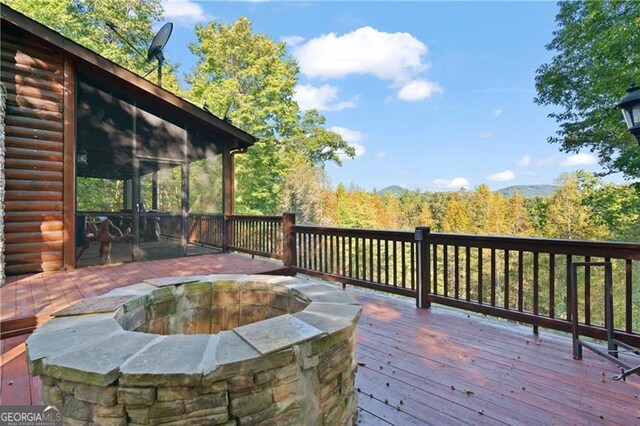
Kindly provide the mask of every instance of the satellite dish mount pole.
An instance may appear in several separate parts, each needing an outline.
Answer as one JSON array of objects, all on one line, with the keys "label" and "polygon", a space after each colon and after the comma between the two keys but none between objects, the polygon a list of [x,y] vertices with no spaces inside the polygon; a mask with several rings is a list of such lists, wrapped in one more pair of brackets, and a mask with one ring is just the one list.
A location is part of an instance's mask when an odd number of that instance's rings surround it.
[{"label": "satellite dish mount pole", "polygon": [[160,51],[160,52],[157,56],[158,64],[157,83],[159,87],[162,87],[162,69],[164,61],[164,57],[162,51]]}]

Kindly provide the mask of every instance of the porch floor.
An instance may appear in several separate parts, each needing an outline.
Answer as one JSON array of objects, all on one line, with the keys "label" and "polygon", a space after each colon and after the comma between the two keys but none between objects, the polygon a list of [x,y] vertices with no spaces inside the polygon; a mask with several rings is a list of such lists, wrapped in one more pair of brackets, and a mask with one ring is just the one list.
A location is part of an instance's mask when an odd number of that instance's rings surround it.
[{"label": "porch floor", "polygon": [[[564,335],[543,331],[536,337],[528,327],[445,308],[416,309],[413,301],[350,288],[349,292],[362,303],[364,311],[357,330],[357,357],[359,364],[356,385],[359,392],[359,425],[486,424],[616,424],[640,424],[640,376],[632,376],[625,382],[615,382],[610,377],[620,371],[615,365],[586,350],[582,362],[571,359],[571,339]],[[69,272],[42,274],[12,280],[0,290],[2,318],[32,313],[44,321],[51,312],[83,298],[101,294],[113,288],[158,276],[212,273],[253,273],[278,271],[282,264],[254,260],[241,256],[225,254],[168,260],[84,268]],[[26,335],[0,340],[0,404],[39,404],[39,378],[29,378],[24,351]]]}]

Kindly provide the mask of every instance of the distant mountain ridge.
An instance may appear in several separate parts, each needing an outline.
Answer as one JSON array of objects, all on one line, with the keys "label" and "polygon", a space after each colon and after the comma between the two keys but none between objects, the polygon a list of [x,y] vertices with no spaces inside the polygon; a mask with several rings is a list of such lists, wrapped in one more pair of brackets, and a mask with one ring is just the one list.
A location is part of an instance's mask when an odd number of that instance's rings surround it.
[{"label": "distant mountain ridge", "polygon": [[387,193],[392,193],[398,195],[404,192],[405,190],[406,189],[398,185],[390,185],[376,192],[380,195],[383,195]]},{"label": "distant mountain ridge", "polygon": [[504,197],[508,198],[513,196],[516,190],[518,191],[519,195],[526,198],[541,197],[548,197],[552,195],[556,188],[556,186],[552,185],[545,185],[542,184],[538,185],[515,185],[503,188],[494,192],[501,193]]},{"label": "distant mountain ridge", "polygon": [[[518,191],[519,195],[525,198],[543,197],[547,197],[552,195],[556,188],[554,185],[548,185],[540,184],[538,185],[515,185],[507,187],[495,191],[493,192],[500,193],[505,197],[508,198],[513,196],[516,190]],[[397,195],[402,194],[406,189],[398,185],[390,185],[376,192],[380,195],[391,193]]]}]

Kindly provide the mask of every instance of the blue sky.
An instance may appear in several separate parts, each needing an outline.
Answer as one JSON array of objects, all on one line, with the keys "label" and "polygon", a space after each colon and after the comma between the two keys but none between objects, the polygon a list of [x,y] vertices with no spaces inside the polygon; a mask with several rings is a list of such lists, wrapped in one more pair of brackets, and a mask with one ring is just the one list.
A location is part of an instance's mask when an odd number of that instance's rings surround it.
[{"label": "blue sky", "polygon": [[[268,34],[272,39],[287,42],[289,52],[300,64],[301,72],[296,97],[302,107],[319,109],[327,119],[327,126],[335,130],[356,147],[358,157],[344,161],[342,167],[327,165],[326,170],[332,184],[353,184],[369,190],[395,184],[411,189],[430,190],[455,190],[463,186],[472,189],[485,182],[493,189],[518,184],[551,184],[560,173],[578,170],[602,171],[595,157],[586,151],[576,155],[563,153],[545,140],[556,131],[555,122],[546,116],[552,110],[533,103],[535,70],[553,56],[545,48],[555,28],[556,2],[206,2],[170,0],[164,3],[166,17],[176,25],[165,54],[171,61],[180,63],[179,73],[190,71],[196,62],[186,46],[196,38],[192,25],[214,19],[229,23],[244,15],[254,24],[254,31]],[[621,176],[611,176],[608,180],[622,182]]]}]

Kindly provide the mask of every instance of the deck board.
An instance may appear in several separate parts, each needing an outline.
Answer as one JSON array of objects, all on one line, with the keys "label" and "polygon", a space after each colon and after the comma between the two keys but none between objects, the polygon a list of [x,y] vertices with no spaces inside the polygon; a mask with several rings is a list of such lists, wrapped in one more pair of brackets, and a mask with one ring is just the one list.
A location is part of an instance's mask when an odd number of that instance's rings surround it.
[{"label": "deck board", "polygon": [[[625,382],[614,382],[611,377],[619,372],[619,367],[586,350],[582,361],[572,360],[571,341],[567,335],[543,330],[535,336],[530,327],[437,306],[427,310],[416,309],[413,300],[348,288],[363,306],[363,313],[357,329],[357,360],[360,365],[355,384],[359,394],[359,416],[357,424],[371,426],[440,424],[455,425],[477,424],[486,425],[613,424],[640,424],[640,376],[632,376]],[[50,313],[82,298],[102,294],[113,288],[160,276],[212,273],[242,273],[273,272],[282,267],[279,263],[256,261],[245,256],[225,255],[200,256],[191,258],[83,268],[71,271],[13,278],[0,291],[0,299],[6,294],[13,303],[2,300],[2,318],[7,319],[18,312],[36,314],[41,323],[47,320]],[[24,335],[0,340],[0,404],[37,404],[41,395],[39,378],[29,378],[24,353]],[[28,289],[17,289],[22,284]]]}]

